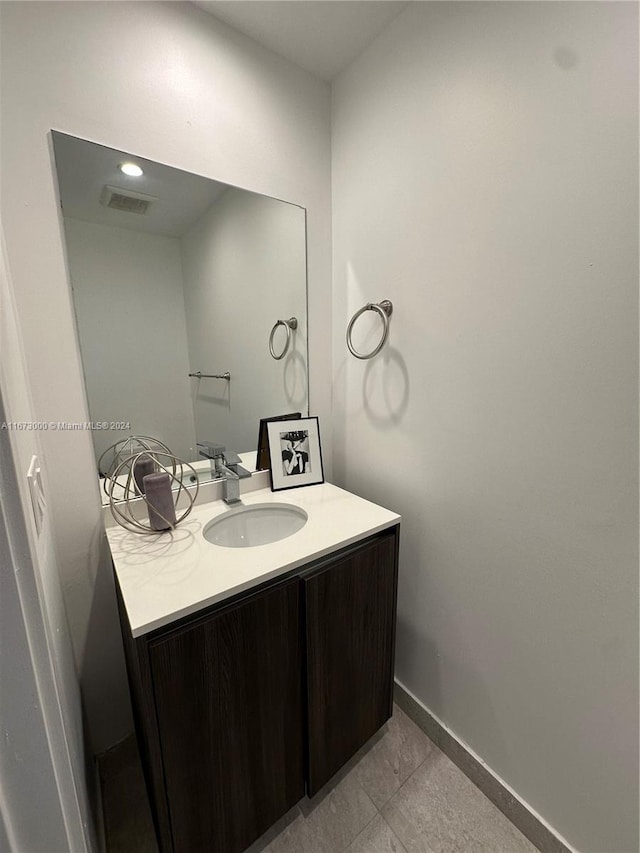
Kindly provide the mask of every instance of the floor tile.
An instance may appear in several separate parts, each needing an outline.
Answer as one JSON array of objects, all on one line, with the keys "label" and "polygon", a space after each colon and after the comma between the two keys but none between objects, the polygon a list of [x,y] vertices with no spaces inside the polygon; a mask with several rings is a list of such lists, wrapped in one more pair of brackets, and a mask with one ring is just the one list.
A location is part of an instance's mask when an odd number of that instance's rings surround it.
[{"label": "floor tile", "polygon": [[[304,799],[248,849],[247,853],[537,853],[527,840],[457,767],[418,729],[402,710],[395,706],[393,718],[312,800]],[[99,762],[108,853],[158,853],[135,740],[131,738],[100,758]]]},{"label": "floor tile", "polygon": [[354,769],[333,788],[320,794],[312,800],[301,803],[301,814],[265,849],[265,853],[329,853],[342,853],[370,822],[377,815],[377,809],[359,784]]},{"label": "floor tile", "polygon": [[428,757],[381,811],[383,816],[409,853],[536,853],[536,849],[446,756],[434,748],[433,754]]},{"label": "floor tile", "polygon": [[388,801],[435,748],[430,740],[398,706],[394,706],[393,717],[387,722],[387,729],[383,737],[362,757],[357,766],[357,776],[360,783],[378,809],[382,808]]},{"label": "floor tile", "polygon": [[358,836],[347,849],[344,853],[406,853],[405,848],[381,815],[377,815],[372,821]]}]

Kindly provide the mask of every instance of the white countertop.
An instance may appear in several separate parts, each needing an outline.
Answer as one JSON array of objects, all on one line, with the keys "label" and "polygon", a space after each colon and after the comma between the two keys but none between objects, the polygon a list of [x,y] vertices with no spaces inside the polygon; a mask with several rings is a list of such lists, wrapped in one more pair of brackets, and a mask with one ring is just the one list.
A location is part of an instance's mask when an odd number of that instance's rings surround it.
[{"label": "white countertop", "polygon": [[293,504],[305,510],[309,519],[302,529],[285,539],[269,544],[245,548],[224,547],[210,543],[203,537],[203,527],[211,519],[231,509],[221,499],[201,504],[172,532],[144,535],[129,532],[119,526],[107,527],[107,535],[117,576],[133,635],[137,637],[222,600],[301,566],[308,562],[398,523],[400,516],[330,484],[324,484],[277,492],[262,488],[241,495],[243,505],[272,502]]}]

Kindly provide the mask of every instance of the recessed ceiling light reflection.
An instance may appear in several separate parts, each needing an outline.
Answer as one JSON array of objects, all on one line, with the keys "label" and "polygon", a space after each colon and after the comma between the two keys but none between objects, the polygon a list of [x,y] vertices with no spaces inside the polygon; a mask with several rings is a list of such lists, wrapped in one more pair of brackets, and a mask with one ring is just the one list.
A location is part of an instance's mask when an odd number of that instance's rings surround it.
[{"label": "recessed ceiling light reflection", "polygon": [[125,175],[133,177],[138,177],[142,175],[143,171],[141,167],[134,163],[130,162],[125,162],[120,164],[119,163],[119,168]]}]

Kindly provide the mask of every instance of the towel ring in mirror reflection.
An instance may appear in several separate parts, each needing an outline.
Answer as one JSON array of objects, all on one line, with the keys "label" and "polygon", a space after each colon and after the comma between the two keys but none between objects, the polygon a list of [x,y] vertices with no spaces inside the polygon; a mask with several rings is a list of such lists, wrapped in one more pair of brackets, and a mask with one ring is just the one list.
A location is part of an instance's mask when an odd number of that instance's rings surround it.
[{"label": "towel ring in mirror reflection", "polygon": [[[346,337],[346,342],[349,350],[354,357],[361,359],[369,359],[378,354],[384,345],[387,339],[389,330],[389,319],[393,311],[393,306],[390,300],[384,300],[379,303],[368,303],[355,313],[351,319],[347,328]],[[360,353],[354,348],[351,337],[354,324],[361,314],[369,310],[377,312],[380,316],[383,322],[383,328],[382,335],[379,342],[371,352],[367,353]]]},{"label": "towel ring in mirror reflection", "polygon": [[[281,360],[285,356],[289,349],[291,341],[292,330],[297,329],[298,323],[296,317],[292,317],[287,320],[277,320],[272,329],[269,340],[269,350],[272,357],[277,360]],[[276,354],[273,343],[275,334],[279,326],[283,326],[286,330],[287,335],[284,347],[280,354]]]}]

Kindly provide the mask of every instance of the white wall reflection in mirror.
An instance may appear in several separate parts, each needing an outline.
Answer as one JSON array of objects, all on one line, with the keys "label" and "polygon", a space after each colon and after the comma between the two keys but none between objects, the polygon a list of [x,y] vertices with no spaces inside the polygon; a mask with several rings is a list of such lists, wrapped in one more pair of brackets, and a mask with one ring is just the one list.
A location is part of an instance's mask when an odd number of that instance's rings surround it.
[{"label": "white wall reflection in mirror", "polygon": [[[92,430],[96,460],[108,446],[132,433],[160,438],[180,459],[198,460],[197,442],[209,441],[239,452],[256,450],[259,419],[292,411],[308,412],[306,241],[305,210],[299,206],[234,187],[54,131],[52,136],[64,226],[69,271],[91,422],[131,426]],[[269,354],[269,338],[275,322],[295,316],[299,321],[286,356],[278,361]],[[143,175],[130,178],[118,168],[124,161],[140,165]],[[285,328],[280,325],[274,337],[274,349],[280,353],[286,339]],[[188,377],[198,371],[204,374],[230,373],[231,380]]]}]

